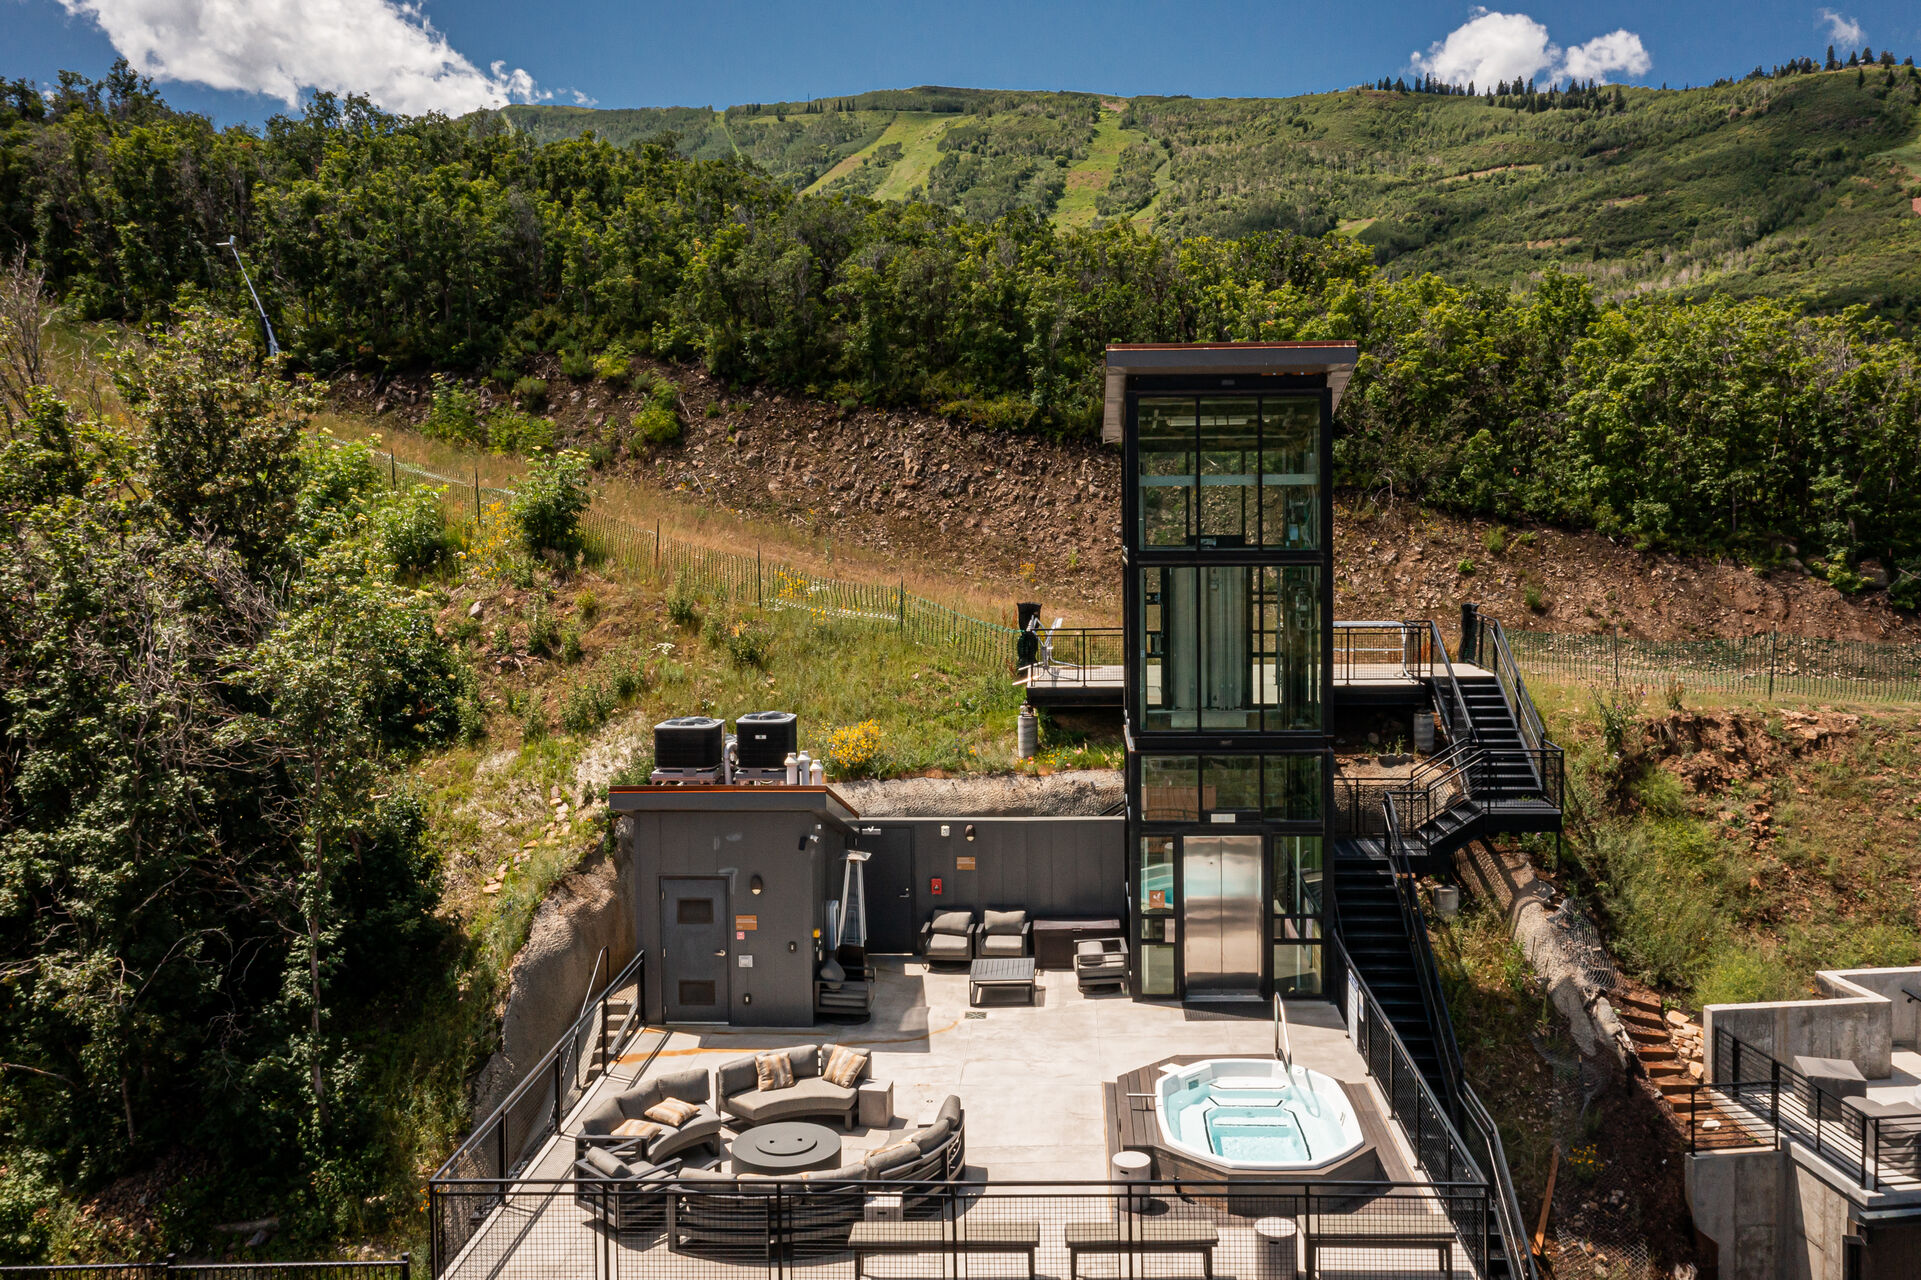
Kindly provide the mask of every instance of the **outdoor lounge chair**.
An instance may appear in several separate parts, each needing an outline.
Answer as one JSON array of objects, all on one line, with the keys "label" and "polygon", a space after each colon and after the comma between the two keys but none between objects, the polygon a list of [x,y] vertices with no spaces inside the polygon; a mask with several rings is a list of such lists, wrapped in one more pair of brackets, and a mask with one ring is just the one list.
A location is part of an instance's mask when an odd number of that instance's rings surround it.
[{"label": "outdoor lounge chair", "polygon": [[975,956],[981,958],[1016,958],[1031,954],[1032,924],[1025,910],[1000,911],[986,910],[975,937]]},{"label": "outdoor lounge chair", "polygon": [[[622,1160],[655,1164],[700,1146],[707,1146],[717,1158],[722,1152],[722,1118],[710,1104],[711,1091],[708,1072],[703,1067],[660,1075],[640,1087],[605,1100],[584,1118],[576,1140],[576,1159],[583,1159],[588,1148],[603,1147]],[[664,1131],[648,1139],[617,1136],[612,1132],[627,1120],[659,1124],[644,1113],[667,1099],[678,1099],[699,1107],[696,1114],[678,1126],[662,1125]]]},{"label": "outdoor lounge chair", "polygon": [[645,1164],[631,1165],[601,1147],[590,1147],[573,1168],[576,1202],[618,1234],[658,1234],[666,1229],[669,1203],[668,1197],[679,1171],[680,1161],[671,1160],[662,1165]]},{"label": "outdoor lounge chair", "polygon": [[975,939],[977,928],[971,912],[962,910],[941,910],[935,912],[921,929],[920,952],[929,963],[968,964],[975,958]]},{"label": "outdoor lounge chair", "polygon": [[1091,986],[1105,984],[1124,985],[1126,981],[1127,954],[1125,940],[1118,938],[1083,939],[1076,944],[1074,966],[1078,987],[1084,991]]}]

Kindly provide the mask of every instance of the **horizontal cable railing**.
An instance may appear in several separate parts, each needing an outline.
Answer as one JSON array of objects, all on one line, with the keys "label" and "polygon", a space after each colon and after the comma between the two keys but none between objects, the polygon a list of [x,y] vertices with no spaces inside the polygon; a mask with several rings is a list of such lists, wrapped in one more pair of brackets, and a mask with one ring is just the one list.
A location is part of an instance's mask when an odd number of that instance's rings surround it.
[{"label": "horizontal cable railing", "polygon": [[478,1280],[504,1275],[563,1275],[602,1280],[742,1280],[753,1276],[784,1277],[799,1267],[820,1280],[854,1280],[882,1256],[914,1275],[1099,1275],[1170,1271],[1244,1277],[1341,1273],[1402,1274],[1411,1262],[1423,1273],[1488,1275],[1489,1190],[1479,1181],[1448,1183],[1310,1182],[1255,1179],[1110,1183],[918,1182],[669,1177],[657,1180],[603,1179],[435,1187],[434,1219],[482,1216],[499,1227],[475,1234],[468,1248],[449,1256],[438,1277]]},{"label": "horizontal cable railing", "polygon": [[1516,630],[1505,636],[1519,667],[1536,676],[1567,682],[1627,686],[1679,683],[1692,690],[1723,692],[1769,699],[1784,695],[1828,699],[1911,702],[1921,700],[1921,644],[1839,640],[1771,632],[1743,637],[1661,641],[1625,637],[1616,632],[1585,634]]},{"label": "horizontal cable railing", "polygon": [[1035,638],[1033,662],[1018,665],[1017,680],[1032,687],[1081,688],[1097,685],[1121,685],[1126,656],[1123,631],[1119,628],[1063,628],[1043,629]]}]

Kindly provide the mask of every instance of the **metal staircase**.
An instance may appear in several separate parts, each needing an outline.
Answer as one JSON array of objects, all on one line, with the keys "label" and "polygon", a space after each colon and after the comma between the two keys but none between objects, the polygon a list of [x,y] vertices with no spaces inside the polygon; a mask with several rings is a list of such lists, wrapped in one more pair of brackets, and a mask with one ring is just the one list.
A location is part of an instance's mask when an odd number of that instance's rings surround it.
[{"label": "metal staircase", "polygon": [[1433,694],[1450,747],[1424,762],[1407,781],[1382,795],[1382,834],[1337,837],[1332,862],[1337,930],[1349,960],[1460,1131],[1478,1144],[1497,1185],[1502,1230],[1489,1235],[1501,1247],[1489,1270],[1495,1276],[1533,1276],[1499,1133],[1466,1080],[1415,879],[1422,872],[1447,873],[1456,848],[1498,833],[1560,830],[1565,787],[1562,749],[1549,740],[1496,620],[1476,617],[1464,631],[1462,650],[1481,662],[1462,676],[1444,656],[1434,664]]}]

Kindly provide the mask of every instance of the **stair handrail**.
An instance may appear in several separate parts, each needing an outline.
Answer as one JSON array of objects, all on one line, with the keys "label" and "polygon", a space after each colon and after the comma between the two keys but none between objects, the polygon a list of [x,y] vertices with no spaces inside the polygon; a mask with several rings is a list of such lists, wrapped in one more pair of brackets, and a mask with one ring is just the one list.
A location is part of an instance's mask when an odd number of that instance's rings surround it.
[{"label": "stair handrail", "polygon": [[1384,796],[1387,836],[1383,842],[1413,960],[1417,986],[1436,1037],[1446,1093],[1450,1099],[1458,1097],[1463,1081],[1463,1065],[1434,956],[1429,942],[1425,915],[1420,905],[1415,876],[1408,859],[1392,794]]},{"label": "stair handrail", "polygon": [[[1441,765],[1426,778],[1414,773],[1405,784],[1383,793],[1384,802],[1396,795],[1402,796],[1401,807],[1413,821],[1411,831],[1421,842],[1424,851],[1429,850],[1429,841],[1423,833],[1434,815],[1448,807],[1435,798],[1458,781],[1461,797],[1471,799],[1478,787],[1477,777],[1487,766],[1491,754],[1486,749],[1467,742],[1458,754],[1452,751],[1440,758]],[[1387,823],[1397,839],[1403,835],[1393,827],[1400,814],[1391,811]]]},{"label": "stair handrail", "polygon": [[598,982],[599,973],[610,957],[608,947],[603,946],[597,955],[583,1001],[576,1019],[577,1021],[586,1014],[587,1010],[592,1004],[599,989]]},{"label": "stair handrail", "polygon": [[1428,633],[1428,642],[1444,675],[1444,688],[1437,700],[1451,743],[1470,742],[1476,738],[1473,722],[1444,640],[1436,623],[1431,619],[1424,619],[1410,625],[1424,626]]},{"label": "stair handrail", "polygon": [[1493,672],[1507,697],[1523,740],[1531,750],[1538,751],[1555,748],[1548,738],[1544,724],[1530,696],[1499,621],[1487,614],[1478,614],[1477,622],[1476,654],[1484,662],[1491,651]]},{"label": "stair handrail", "polygon": [[[1341,970],[1352,980],[1366,1005],[1371,1007],[1395,1054],[1412,1072],[1419,1090],[1427,1094],[1448,1137],[1470,1163],[1473,1173],[1489,1185],[1496,1208],[1496,1226],[1508,1258],[1520,1269],[1523,1280],[1539,1280],[1539,1272],[1528,1243],[1523,1214],[1507,1168],[1505,1151],[1490,1117],[1464,1080],[1457,1095],[1467,1105],[1464,1112],[1487,1141],[1488,1163],[1494,1165],[1494,1173],[1483,1172],[1461,1128],[1413,1064],[1413,1056],[1336,934],[1326,939]],[[1395,1098],[1389,1097],[1390,1110],[1395,1111]]]}]

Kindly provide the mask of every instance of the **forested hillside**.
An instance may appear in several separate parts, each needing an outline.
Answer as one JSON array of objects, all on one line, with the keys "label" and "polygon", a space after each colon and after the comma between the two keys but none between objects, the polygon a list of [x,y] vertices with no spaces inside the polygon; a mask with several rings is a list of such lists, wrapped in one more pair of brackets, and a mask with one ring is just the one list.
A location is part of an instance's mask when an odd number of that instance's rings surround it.
[{"label": "forested hillside", "polygon": [[1235,237],[1262,230],[1352,234],[1395,276],[1436,269],[1459,281],[1514,285],[1553,265],[1592,280],[1604,297],[1652,292],[1788,296],[1828,310],[1859,303],[1910,321],[1921,295],[1913,198],[1921,195],[1921,151],[1914,150],[1921,72],[1884,54],[1870,67],[1791,67],[1699,89],[1489,87],[1478,95],[1374,87],[1284,99],[1101,98],[1095,95],[925,89],[708,111],[510,107],[502,114],[515,129],[543,142],[594,132],[619,144],[672,131],[683,154],[708,159],[739,153],[794,189],[924,199],[976,218],[1031,210],[1066,226],[1126,217],[1165,234]]},{"label": "forested hillside", "polygon": [[[50,100],[16,85],[0,140],[0,254],[29,253],[79,319],[166,318],[191,295],[249,305],[231,259],[216,247],[232,231],[249,250],[282,340],[300,365],[319,373],[434,368],[479,372],[509,390],[547,353],[570,378],[622,367],[634,352],[703,365],[726,384],[771,383],[844,404],[916,404],[986,429],[1092,432],[1106,342],[1354,338],[1363,357],[1340,411],[1339,480],[1364,492],[1419,497],[1457,511],[1591,527],[1642,545],[1806,562],[1850,589],[1888,575],[1900,603],[1921,601],[1921,491],[1903,482],[1921,456],[1921,384],[1913,341],[1869,314],[1809,315],[1798,302],[1713,296],[1609,303],[1581,276],[1550,269],[1522,292],[1427,274],[1395,277],[1354,239],[1263,230],[1238,238],[1160,236],[1123,219],[1090,228],[1059,228],[1023,209],[984,222],[931,203],[795,193],[742,159],[688,160],[664,142],[621,147],[593,137],[540,145],[487,117],[403,119],[328,97],[256,134],[175,113],[132,76],[68,82]],[[1753,82],[1742,91],[1860,93],[1860,110],[1910,110],[1840,72]],[[1607,104],[1533,112],[1572,120],[1585,110],[1633,118],[1633,95],[1624,114]],[[1480,112],[1528,113],[1448,95],[1418,95]],[[964,132],[987,155],[994,135]],[[978,123],[955,111],[950,134]],[[536,415],[545,392],[518,396]]]}]

